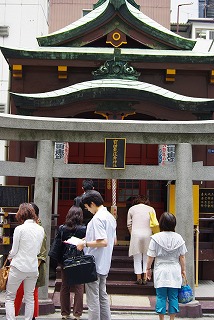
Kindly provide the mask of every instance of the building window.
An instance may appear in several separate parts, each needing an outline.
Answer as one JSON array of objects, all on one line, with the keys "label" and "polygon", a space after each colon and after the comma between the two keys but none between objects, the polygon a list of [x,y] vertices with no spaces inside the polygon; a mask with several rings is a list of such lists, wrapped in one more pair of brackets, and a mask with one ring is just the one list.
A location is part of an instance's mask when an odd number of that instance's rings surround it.
[{"label": "building window", "polygon": [[206,39],[206,30],[202,29],[196,29],[195,32],[195,36],[196,40],[197,38]]},{"label": "building window", "polygon": [[129,179],[125,180],[119,180],[118,183],[118,202],[124,202],[126,203],[131,201],[138,195],[139,195],[140,184],[139,180],[136,180]]},{"label": "building window", "polygon": [[98,191],[102,196],[105,202],[106,199],[105,198],[105,180],[103,179],[94,179],[92,178],[94,186],[94,189]]},{"label": "building window", "polygon": [[214,29],[204,29],[196,28],[195,31],[195,38],[208,39],[213,40],[214,38]]},{"label": "building window", "polygon": [[92,11],[91,9],[83,9],[82,12],[83,17]]},{"label": "building window", "polygon": [[153,181],[149,180],[151,181],[147,181],[147,196],[150,202],[154,203],[155,202],[163,202],[164,200],[164,187],[166,184],[166,182],[165,181],[161,181],[155,180]]},{"label": "building window", "polygon": [[73,199],[77,196],[76,191],[77,193],[77,179],[65,178],[66,179],[61,178],[63,179],[59,179],[59,200],[75,200]]},{"label": "building window", "polygon": [[210,30],[209,33],[209,39],[213,40],[214,38],[214,30]]},{"label": "building window", "polygon": [[[77,179],[75,178],[62,178],[60,179],[59,180],[59,200],[74,200],[74,198],[78,195],[77,192]],[[105,201],[105,179],[94,179],[92,178],[94,185],[94,189],[98,191],[102,196]]]}]

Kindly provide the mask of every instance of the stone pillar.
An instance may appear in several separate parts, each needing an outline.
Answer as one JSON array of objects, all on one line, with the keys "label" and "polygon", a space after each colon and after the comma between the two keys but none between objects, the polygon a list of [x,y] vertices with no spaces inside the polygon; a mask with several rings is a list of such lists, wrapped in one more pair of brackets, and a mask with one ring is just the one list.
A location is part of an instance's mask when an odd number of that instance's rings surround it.
[{"label": "stone pillar", "polygon": [[[42,226],[44,227],[47,237],[47,252],[50,246],[51,230],[52,201],[53,185],[53,181],[52,174],[53,176],[54,153],[54,142],[47,140],[42,141],[38,142],[37,155],[37,168],[36,172],[35,185],[34,202],[38,205],[40,212],[40,218],[42,222]],[[40,314],[46,314],[53,313],[55,310],[52,300],[48,298],[49,271],[49,259],[47,256],[46,271],[46,286],[39,288],[39,296]]]},{"label": "stone pillar", "polygon": [[[185,240],[188,252],[186,255],[186,266],[187,276],[188,282],[194,291],[195,282],[194,269],[194,230],[193,207],[192,178],[192,145],[187,143],[183,143],[176,146],[176,210],[177,225],[176,230]],[[181,311],[179,316],[186,317],[191,317],[190,313],[194,316],[196,312],[197,317],[202,317],[201,305],[195,300],[187,305],[181,305]]]}]

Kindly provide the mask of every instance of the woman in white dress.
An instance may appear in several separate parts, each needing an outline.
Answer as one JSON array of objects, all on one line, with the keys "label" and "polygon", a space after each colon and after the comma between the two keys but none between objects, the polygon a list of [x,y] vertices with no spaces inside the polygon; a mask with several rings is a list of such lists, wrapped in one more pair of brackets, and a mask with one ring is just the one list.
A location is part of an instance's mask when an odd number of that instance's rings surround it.
[{"label": "woman in white dress", "polygon": [[[137,279],[136,283],[140,285],[141,284],[147,284],[146,272],[147,252],[149,246],[150,238],[152,232],[150,226],[150,212],[152,212],[156,215],[155,211],[153,207],[149,206],[149,200],[144,196],[137,196],[133,202],[133,206],[128,210],[127,221],[127,225],[130,235],[129,256],[133,256],[134,262],[134,272],[136,275]],[[142,265],[142,260],[143,262],[143,268]],[[142,272],[143,274],[143,280],[142,277]]]},{"label": "woman in white dress", "polygon": [[178,293],[178,289],[181,288],[182,282],[182,277],[186,278],[185,254],[187,251],[184,241],[180,234],[175,232],[176,220],[174,215],[165,211],[161,216],[159,222],[160,232],[152,236],[150,242],[148,251],[147,268],[146,274],[148,279],[151,279],[151,274],[152,272],[151,267],[154,259],[155,259],[154,266],[154,286],[156,289],[156,311],[159,315],[159,320],[164,320],[164,315],[166,312],[166,303],[168,300],[168,312],[170,316],[170,320],[175,320],[175,314],[179,312]]}]

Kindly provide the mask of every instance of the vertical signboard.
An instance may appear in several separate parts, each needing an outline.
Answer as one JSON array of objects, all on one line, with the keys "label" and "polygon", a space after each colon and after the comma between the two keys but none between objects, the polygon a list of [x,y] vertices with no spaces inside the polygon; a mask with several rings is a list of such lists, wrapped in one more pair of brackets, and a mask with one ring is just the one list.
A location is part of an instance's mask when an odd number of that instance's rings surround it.
[{"label": "vertical signboard", "polygon": [[200,188],[199,191],[199,207],[200,213],[209,213],[213,214],[214,212],[214,188]]},{"label": "vertical signboard", "polygon": [[162,144],[164,145],[159,145],[158,152],[158,161],[159,165],[169,165],[174,163],[175,161],[175,145],[173,144]]},{"label": "vertical signboard", "polygon": [[105,138],[105,149],[104,164],[104,168],[107,169],[125,169],[126,146],[126,139],[124,138]]}]

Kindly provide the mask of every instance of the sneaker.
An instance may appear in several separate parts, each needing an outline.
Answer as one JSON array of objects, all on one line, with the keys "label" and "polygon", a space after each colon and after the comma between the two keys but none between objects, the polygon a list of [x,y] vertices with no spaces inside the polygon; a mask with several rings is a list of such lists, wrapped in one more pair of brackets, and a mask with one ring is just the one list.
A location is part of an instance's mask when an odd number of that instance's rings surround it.
[{"label": "sneaker", "polygon": [[74,316],[73,320],[80,320],[80,316]]},{"label": "sneaker", "polygon": [[63,315],[62,318],[62,320],[67,320],[71,319],[70,315]]}]

